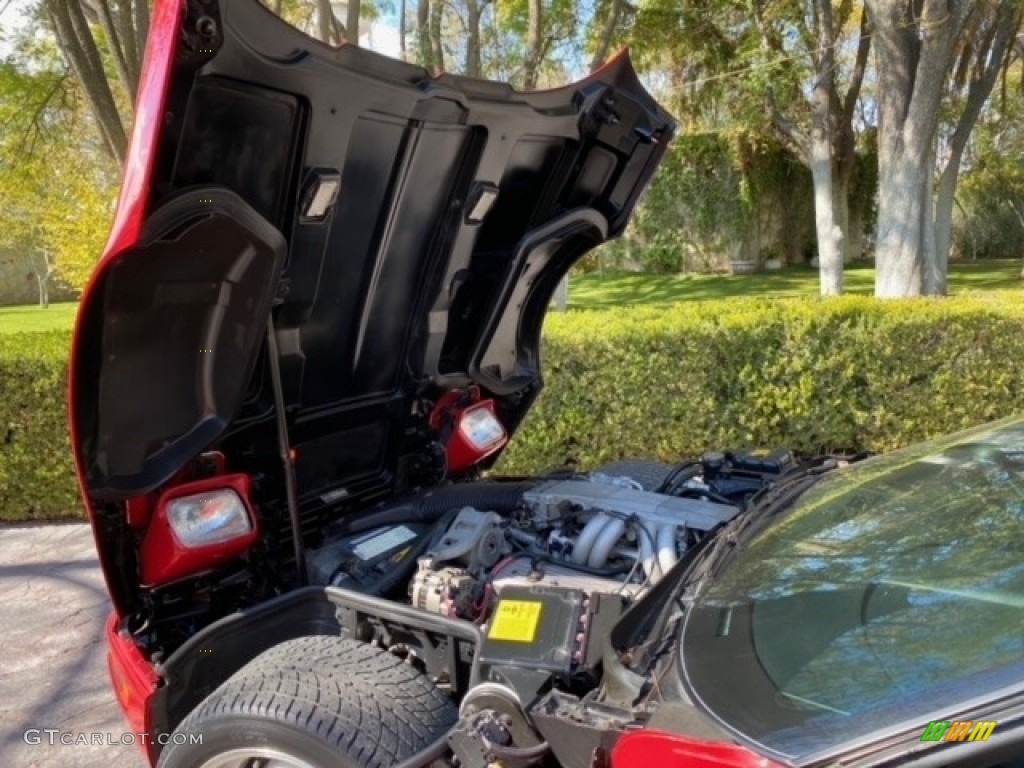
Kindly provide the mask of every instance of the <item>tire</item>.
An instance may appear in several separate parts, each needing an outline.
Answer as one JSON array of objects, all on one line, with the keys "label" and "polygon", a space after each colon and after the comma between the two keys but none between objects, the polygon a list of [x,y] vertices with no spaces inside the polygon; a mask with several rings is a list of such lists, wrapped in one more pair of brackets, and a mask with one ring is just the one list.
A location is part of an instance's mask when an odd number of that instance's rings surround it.
[{"label": "tire", "polygon": [[659,487],[673,469],[671,466],[654,461],[633,459],[625,459],[605,464],[592,471],[612,476],[625,476],[638,482],[644,490],[653,491]]},{"label": "tire", "polygon": [[312,636],[286,641],[259,655],[219,687],[182,721],[174,734],[201,735],[203,744],[177,744],[173,735],[161,754],[158,768],[224,768],[247,765],[245,758],[278,758],[270,764],[299,768],[390,768],[441,738],[457,720],[457,710],[452,701],[419,672],[395,656],[370,645],[334,636]]}]

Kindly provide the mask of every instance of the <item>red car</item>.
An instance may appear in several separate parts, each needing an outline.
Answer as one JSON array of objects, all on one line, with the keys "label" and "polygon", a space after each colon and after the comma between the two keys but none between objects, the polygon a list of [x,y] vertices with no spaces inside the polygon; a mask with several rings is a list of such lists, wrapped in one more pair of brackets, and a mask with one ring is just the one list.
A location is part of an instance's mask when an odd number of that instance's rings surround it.
[{"label": "red car", "polygon": [[[163,768],[666,767],[809,765],[994,765],[1020,749],[1020,705],[1011,689],[994,705],[982,683],[964,684],[951,666],[901,665],[896,645],[852,658],[877,667],[856,691],[815,683],[855,666],[814,664],[860,627],[913,613],[921,595],[985,594],[1005,612],[952,611],[1001,643],[998,654],[982,642],[961,668],[1020,686],[1008,661],[1024,627],[995,587],[922,585],[917,575],[858,574],[851,542],[871,527],[871,510],[888,510],[889,533],[922,526],[906,505],[871,496],[846,509],[855,525],[846,534],[805,524],[833,510],[825,501],[854,482],[830,460],[797,465],[788,454],[712,453],[673,468],[636,462],[512,481],[486,475],[541,390],[540,333],[547,306],[561,278],[584,253],[622,232],[672,138],[674,122],[645,91],[624,54],[574,86],[526,94],[497,83],[442,76],[353,47],[333,49],[300,34],[253,0],[156,0],[119,208],[109,243],[81,304],[70,371],[72,439],[81,485],[114,608],[107,627],[111,681],[131,729],[146,736],[148,761]],[[974,458],[928,463],[964,493],[975,511],[986,493],[968,486]],[[997,547],[988,546],[976,566],[1009,574]],[[825,580],[831,555],[845,557],[842,579]],[[934,688],[940,667],[956,696]],[[884,697],[868,683],[880,678],[894,686]],[[895,473],[893,498],[906,500]]]}]

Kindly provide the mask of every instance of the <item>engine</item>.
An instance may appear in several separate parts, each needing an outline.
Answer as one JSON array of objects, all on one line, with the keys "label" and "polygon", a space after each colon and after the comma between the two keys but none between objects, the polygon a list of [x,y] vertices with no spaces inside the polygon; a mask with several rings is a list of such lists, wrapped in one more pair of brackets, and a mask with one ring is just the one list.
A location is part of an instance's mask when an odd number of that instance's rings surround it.
[{"label": "engine", "polygon": [[408,574],[406,590],[409,603],[425,611],[485,624],[497,599],[506,589],[542,586],[576,590],[588,596],[603,592],[634,600],[670,572],[686,552],[706,534],[739,513],[749,497],[786,466],[788,454],[767,459],[711,453],[668,474],[657,491],[644,489],[631,477],[606,473],[543,480],[530,484],[511,502],[452,505],[433,524],[413,520],[350,535],[329,536],[325,545],[308,553],[310,583],[339,586],[382,595],[402,585],[394,583],[396,573]]},{"label": "engine", "polygon": [[481,768],[495,762],[526,767],[557,748],[557,736],[545,732],[569,715],[559,712],[565,701],[579,701],[598,687],[607,638],[629,605],[672,572],[692,546],[743,511],[749,499],[773,480],[792,460],[788,453],[766,458],[713,453],[670,470],[646,488],[636,478],[613,471],[542,479],[526,483],[480,483],[446,487],[352,518],[307,556],[310,583],[338,586],[387,598],[404,599],[420,610],[476,623],[483,629],[475,657],[476,680],[461,699],[460,720],[447,739],[461,766]]}]

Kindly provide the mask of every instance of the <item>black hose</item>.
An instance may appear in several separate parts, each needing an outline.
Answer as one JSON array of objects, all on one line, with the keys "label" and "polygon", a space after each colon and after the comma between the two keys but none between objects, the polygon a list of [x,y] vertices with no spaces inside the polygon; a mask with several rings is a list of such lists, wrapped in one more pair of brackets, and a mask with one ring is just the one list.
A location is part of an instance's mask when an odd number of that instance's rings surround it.
[{"label": "black hose", "polygon": [[339,524],[338,531],[349,535],[387,526],[408,523],[435,523],[449,510],[471,507],[487,511],[512,512],[521,506],[523,494],[537,486],[532,482],[474,482],[436,488],[418,495],[400,500],[387,502],[377,508],[355,515]]},{"label": "black hose", "polygon": [[445,756],[449,749],[448,740],[449,731],[421,750],[393,766],[392,768],[422,768]]},{"label": "black hose", "polygon": [[670,495],[683,483],[692,478],[700,474],[702,470],[702,465],[700,460],[686,460],[677,465],[664,479],[660,485],[655,489],[655,492]]},{"label": "black hose", "polygon": [[613,568],[597,568],[579,564],[569,561],[554,558],[548,555],[541,554],[532,556],[526,554],[522,556],[530,559],[532,567],[536,567],[537,564],[544,563],[562,567],[595,576],[604,577],[612,577],[621,575],[630,571],[630,566],[625,566]]}]

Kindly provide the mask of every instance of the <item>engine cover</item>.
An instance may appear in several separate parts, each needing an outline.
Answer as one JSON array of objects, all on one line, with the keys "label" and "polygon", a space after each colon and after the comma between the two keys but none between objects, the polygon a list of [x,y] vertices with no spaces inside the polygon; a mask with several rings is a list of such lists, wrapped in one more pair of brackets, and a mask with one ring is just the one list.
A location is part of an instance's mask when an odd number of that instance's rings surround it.
[{"label": "engine cover", "polygon": [[650,523],[683,526],[707,532],[737,516],[739,507],[697,499],[680,498],[657,493],[601,483],[573,480],[561,480],[542,484],[524,494],[524,501],[533,508],[536,516],[558,519],[562,503],[569,502],[585,509],[612,510],[625,515],[631,515]]}]

